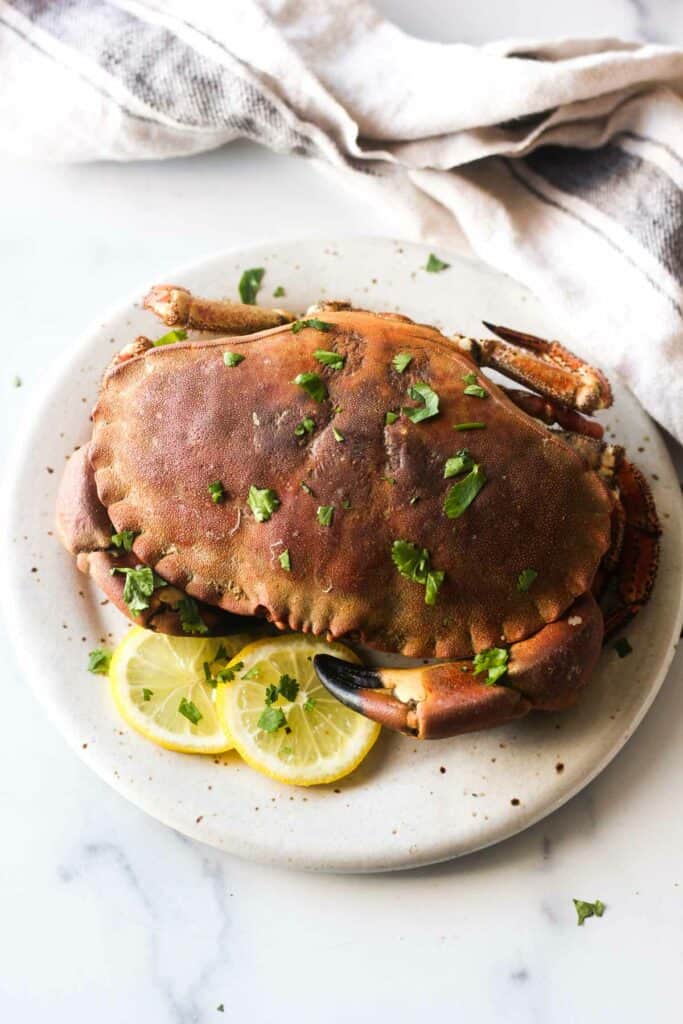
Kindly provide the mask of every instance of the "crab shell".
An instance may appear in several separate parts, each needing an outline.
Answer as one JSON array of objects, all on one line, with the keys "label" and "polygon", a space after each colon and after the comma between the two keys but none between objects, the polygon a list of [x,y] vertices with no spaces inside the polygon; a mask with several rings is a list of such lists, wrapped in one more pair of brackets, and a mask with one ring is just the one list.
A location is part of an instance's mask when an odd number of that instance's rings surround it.
[{"label": "crab shell", "polygon": [[[577,597],[589,592],[611,537],[611,499],[604,482],[570,446],[516,406],[493,382],[479,376],[487,397],[465,395],[463,377],[478,370],[475,363],[436,330],[398,318],[355,311],[325,312],[326,333],[309,326],[294,334],[289,324],[242,339],[210,339],[153,348],[113,366],[106,374],[96,408],[89,456],[100,500],[116,530],[135,530],[134,556],[175,587],[206,603],[240,615],[263,616],[282,627],[334,637],[353,636],[380,650],[421,657],[466,658],[486,648],[521,641],[558,619]],[[446,461],[464,446],[485,471],[487,483],[464,514],[453,521],[443,513],[444,498],[454,481],[443,478]],[[425,588],[400,574],[392,561],[392,543],[399,538],[429,550],[432,567],[446,574],[434,605],[425,604]],[[423,381],[439,396],[439,415],[414,423],[404,414],[388,425],[386,413],[416,406],[409,388]],[[268,521],[258,522],[246,501],[251,486],[273,489],[281,503]],[[329,398],[318,403],[293,380],[303,371],[317,372],[324,381]],[[344,357],[343,370],[328,369],[314,359],[317,349],[334,350]],[[518,590],[518,575],[529,568],[539,575],[528,592]],[[227,367],[222,356],[230,349],[246,357],[238,366]],[[299,438],[294,429],[307,416],[315,421],[315,429]],[[208,489],[214,480],[223,483],[224,499],[214,504]],[[404,351],[412,357],[404,373],[394,367],[393,358]],[[317,521],[320,505],[335,509],[330,526]],[[454,425],[483,421],[486,428],[455,432]],[[287,548],[292,571],[284,571],[277,557]]]}]

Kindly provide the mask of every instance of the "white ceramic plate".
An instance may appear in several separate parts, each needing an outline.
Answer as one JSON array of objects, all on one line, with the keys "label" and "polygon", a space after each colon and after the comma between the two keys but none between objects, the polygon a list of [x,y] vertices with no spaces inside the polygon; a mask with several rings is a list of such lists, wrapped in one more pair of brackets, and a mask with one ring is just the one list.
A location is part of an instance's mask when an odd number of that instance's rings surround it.
[{"label": "white ceramic plate", "polygon": [[[494,731],[423,744],[385,732],[364,764],[351,777],[327,788],[291,789],[258,775],[231,753],[217,758],[181,755],[158,748],[128,729],[116,714],[103,679],[86,672],[87,652],[93,647],[118,640],[127,627],[122,616],[107,605],[59,545],[51,529],[58,478],[67,455],[90,436],[89,411],[94,402],[101,373],[116,349],[140,333],[159,334],[164,330],[139,306],[149,281],[136,296],[94,326],[55,369],[16,455],[8,493],[4,574],[7,618],[28,680],[71,746],[102,778],[145,811],[183,833],[248,858],[316,870],[365,871],[415,866],[457,856],[509,837],[558,808],[606,766],[637,727],[664,679],[680,631],[683,522],[679,485],[657,430],[627,390],[614,381],[617,401],[605,420],[650,478],[664,528],[660,574],[652,602],[627,630],[634,653],[622,660],[609,645],[580,707],[562,716],[537,715]],[[452,267],[444,273],[424,273],[429,249],[372,237],[332,243],[302,241],[218,255],[166,278],[209,296],[235,296],[241,270],[255,265],[268,268],[259,299],[267,305],[276,286],[285,286],[287,307],[299,311],[320,297],[344,298],[376,310],[394,309],[447,330],[479,335],[482,317],[550,337],[563,334],[525,289],[482,264],[447,256]]]}]

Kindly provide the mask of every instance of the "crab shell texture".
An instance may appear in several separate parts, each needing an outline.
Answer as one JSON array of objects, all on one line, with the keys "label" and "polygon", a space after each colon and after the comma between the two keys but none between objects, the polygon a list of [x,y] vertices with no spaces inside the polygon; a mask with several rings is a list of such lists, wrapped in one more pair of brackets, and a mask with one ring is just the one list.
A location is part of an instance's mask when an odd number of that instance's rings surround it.
[{"label": "crab shell texture", "polygon": [[[284,628],[336,637],[349,635],[380,650],[418,657],[463,657],[498,644],[519,641],[560,617],[576,597],[589,591],[610,541],[610,499],[605,485],[574,450],[518,408],[436,329],[397,317],[355,310],[324,313],[327,332],[308,326],[296,333],[287,325],[246,337],[200,340],[154,348],[108,369],[96,407],[90,454],[98,495],[116,529],[137,531],[134,555],[172,584],[200,600],[237,614],[263,616]],[[445,461],[464,445],[486,473],[487,483],[463,515],[452,521],[443,512],[444,497],[454,481],[444,479]],[[426,605],[424,587],[399,574],[392,560],[392,542],[401,538],[429,550],[432,568],[446,572],[435,605]],[[415,406],[408,389],[416,382],[426,382],[440,397],[439,415],[414,423],[404,414],[388,425],[385,413]],[[267,522],[257,522],[246,501],[251,486],[275,490],[281,504]],[[293,380],[302,370],[320,373],[329,397],[318,403]],[[341,371],[322,366],[313,355],[319,348],[338,351],[345,359]],[[486,386],[486,398],[465,395],[463,377],[473,371]],[[534,568],[539,577],[529,593],[517,589],[519,573]],[[318,523],[317,506],[333,506],[335,515],[329,527]],[[316,421],[314,431],[298,438],[294,428],[306,416]],[[213,503],[207,487],[216,480],[224,485],[224,500]],[[484,421],[485,429],[454,432],[454,423]],[[227,367],[222,356],[229,349],[246,357],[237,366]],[[402,351],[413,357],[402,373],[391,360]],[[292,571],[283,571],[277,555],[288,549]]]}]

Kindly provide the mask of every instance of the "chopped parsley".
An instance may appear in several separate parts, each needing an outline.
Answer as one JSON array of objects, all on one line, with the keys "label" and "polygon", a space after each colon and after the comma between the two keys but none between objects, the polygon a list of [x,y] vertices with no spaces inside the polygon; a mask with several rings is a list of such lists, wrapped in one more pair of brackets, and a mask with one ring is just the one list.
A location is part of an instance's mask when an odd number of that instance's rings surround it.
[{"label": "chopped parsley", "polygon": [[445,465],[444,472],[444,478],[447,479],[459,475],[472,469],[474,463],[472,458],[467,449],[462,449],[457,452],[455,456],[448,459]]},{"label": "chopped parsley", "polygon": [[385,425],[391,425],[396,422],[399,418],[399,414],[392,411],[388,411],[385,416]]},{"label": "chopped parsley", "polygon": [[251,305],[255,304],[257,294],[260,288],[265,272],[265,268],[252,268],[244,271],[239,282],[239,292],[242,303]]},{"label": "chopped parsley", "polygon": [[507,649],[494,647],[478,653],[475,657],[473,662],[475,675],[486,672],[487,676],[484,685],[490,686],[495,684],[508,670],[509,652]]},{"label": "chopped parsley", "polygon": [[180,714],[187,719],[194,725],[197,725],[203,717],[203,715],[194,703],[194,702],[183,697],[180,702],[177,709]]},{"label": "chopped parsley", "polygon": [[280,678],[278,689],[280,695],[286,700],[291,702],[295,700],[299,690],[299,684],[296,679],[284,673]]},{"label": "chopped parsley", "polygon": [[302,481],[300,484],[301,489],[307,494],[314,497],[314,493],[309,485]]},{"label": "chopped parsley", "polygon": [[96,674],[107,675],[109,670],[112,654],[108,651],[104,649],[95,649],[89,652],[87,668],[89,672]]},{"label": "chopped parsley", "polygon": [[334,514],[334,506],[327,506],[319,506],[316,513],[318,523],[322,526],[328,527],[332,525]]},{"label": "chopped parsley", "polygon": [[315,422],[311,417],[306,417],[298,423],[294,429],[294,435],[297,437],[303,437],[307,434],[311,434],[315,428]]},{"label": "chopped parsley", "polygon": [[330,323],[322,321],[316,318],[310,318],[308,319],[302,319],[294,321],[291,325],[291,329],[294,334],[298,333],[305,328],[311,328],[326,333],[330,331],[333,325]]},{"label": "chopped parsley", "polygon": [[342,502],[342,507],[346,510],[350,510],[352,506],[350,500],[348,499],[343,499]]},{"label": "chopped parsley", "polygon": [[631,654],[633,649],[629,641],[626,637],[621,637],[613,645],[615,650],[620,658],[624,658]]},{"label": "chopped parsley", "polygon": [[260,665],[256,664],[244,674],[241,678],[247,680],[259,679],[259,666]]},{"label": "chopped parsley", "polygon": [[143,702],[148,702],[154,694],[153,690],[147,688],[143,688],[142,692],[143,696]]},{"label": "chopped parsley", "polygon": [[327,366],[336,371],[343,369],[346,357],[335,351],[317,349],[313,354],[314,358],[323,365]]},{"label": "chopped parsley", "polygon": [[465,431],[473,429],[485,429],[486,425],[484,422],[476,421],[472,421],[470,422],[465,422],[453,425],[453,429],[457,431]]},{"label": "chopped parsley", "polygon": [[443,271],[449,268],[450,264],[439,259],[435,254],[431,253],[426,264],[425,269],[427,272],[434,273]]},{"label": "chopped parsley", "polygon": [[308,697],[303,705],[303,711],[308,712],[313,711],[316,706],[316,702],[314,698]]},{"label": "chopped parsley", "polygon": [[277,286],[273,293],[273,297],[282,297],[286,295],[284,287],[280,285],[281,286]]},{"label": "chopped parsley", "polygon": [[269,706],[276,702],[278,698],[278,686],[274,684],[269,684],[265,689],[264,700],[266,705]]},{"label": "chopped parsley", "polygon": [[401,574],[412,581],[425,586],[425,603],[431,605],[435,604],[438,592],[445,577],[445,573],[441,571],[435,571],[430,568],[430,556],[427,549],[421,549],[413,543],[403,540],[395,540],[392,546],[392,561]]},{"label": "chopped parsley", "polygon": [[401,352],[396,354],[392,360],[392,365],[398,373],[403,373],[412,361],[413,357],[412,355],[406,352]]},{"label": "chopped parsley", "polygon": [[199,608],[196,600],[189,595],[185,594],[179,602],[177,608],[184,634],[199,635],[206,635],[208,632],[208,628],[202,619],[199,612]]},{"label": "chopped parsley", "polygon": [[215,504],[221,503],[225,497],[223,484],[218,480],[208,484],[208,492],[211,497],[212,502]]},{"label": "chopped parsley", "polygon": [[460,517],[474,500],[484,486],[487,480],[484,470],[480,465],[474,464],[473,468],[465,477],[454,484],[450,489],[446,497],[443,508],[447,518],[454,519]]},{"label": "chopped parsley", "polygon": [[403,411],[414,424],[437,415],[439,411],[439,397],[435,391],[426,383],[418,381],[408,389],[408,393],[411,398],[422,403],[420,406],[412,408],[404,408]]},{"label": "chopped parsley", "polygon": [[333,436],[337,442],[344,442],[345,438],[343,434],[335,427],[333,427]]},{"label": "chopped parsley", "polygon": [[280,566],[284,571],[289,572],[291,571],[291,561],[289,549],[285,549],[278,557],[278,559]]},{"label": "chopped parsley", "polygon": [[137,566],[136,568],[122,567],[115,567],[110,570],[110,575],[121,574],[126,577],[123,593],[123,599],[132,615],[136,616],[149,607],[150,603],[149,599],[156,588],[166,586],[166,582],[154,573],[152,569],[146,566]]},{"label": "chopped parsley", "polygon": [[[222,1003],[216,1007],[217,1012],[219,1012],[223,1013],[224,1011],[224,1004]],[[277,295],[277,291],[273,294]]]},{"label": "chopped parsley", "polygon": [[465,384],[464,393],[466,395],[481,398],[486,398],[488,393],[478,382],[476,374],[473,372],[469,372],[462,377]]},{"label": "chopped parsley", "polygon": [[[240,661],[229,667],[227,666],[216,673],[215,677],[212,677],[211,681],[212,685],[216,685],[218,683],[223,683],[232,682],[236,675],[236,673],[244,667],[244,663]],[[215,660],[218,660],[217,655]]]},{"label": "chopped parsley", "polygon": [[251,484],[247,500],[255,519],[259,522],[264,522],[269,520],[274,512],[279,508],[281,503],[275,492],[270,488],[261,489]]},{"label": "chopped parsley", "polygon": [[270,706],[267,706],[261,714],[257,723],[258,727],[264,731],[270,733],[275,733],[281,728],[287,726],[287,719],[282,709]]},{"label": "chopped parsley", "polygon": [[223,352],[223,361],[226,367],[232,368],[240,364],[247,357],[243,354],[229,351]]},{"label": "chopped parsley", "polygon": [[187,337],[187,331],[183,329],[173,329],[160,337],[154,341],[154,347],[162,346],[185,340]]},{"label": "chopped parsley", "polygon": [[326,385],[320,376],[314,372],[302,372],[297,375],[292,383],[299,386],[309,394],[316,402],[320,403],[324,401],[328,396]]},{"label": "chopped parsley", "polygon": [[524,593],[528,591],[538,575],[537,571],[530,569],[524,569],[519,575],[517,585],[517,591]]},{"label": "chopped parsley", "polygon": [[111,534],[111,545],[115,548],[127,552],[131,551],[135,538],[139,535],[139,531],[125,530]]},{"label": "chopped parsley", "polygon": [[605,910],[605,904],[600,900],[596,900],[592,903],[587,901],[576,899],[572,899],[577,913],[577,925],[582,926],[587,918],[594,916],[602,917]]}]

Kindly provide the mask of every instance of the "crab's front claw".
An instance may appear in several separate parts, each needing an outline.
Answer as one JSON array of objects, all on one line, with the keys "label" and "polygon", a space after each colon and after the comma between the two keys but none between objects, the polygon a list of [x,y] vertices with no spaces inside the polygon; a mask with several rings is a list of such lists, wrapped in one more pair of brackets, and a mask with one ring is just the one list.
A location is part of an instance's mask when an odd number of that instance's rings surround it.
[{"label": "crab's front claw", "polygon": [[576,600],[561,619],[546,626],[529,639],[510,645],[507,672],[493,685],[487,685],[486,675],[476,675],[473,661],[456,661],[404,669],[362,667],[327,655],[316,655],[313,664],[320,680],[335,697],[354,710],[388,727],[422,739],[436,739],[496,727],[524,715],[531,710],[562,710],[574,704],[593,671],[600,652],[603,634],[603,619],[598,605],[589,593]]},{"label": "crab's front claw", "polygon": [[452,662],[407,669],[370,669],[326,655],[319,655],[314,658],[314,667],[321,681],[332,694],[349,707],[389,728],[423,739],[436,739],[494,727],[526,714],[532,705],[518,691],[502,686],[485,686],[472,675],[472,663],[468,661]]}]

